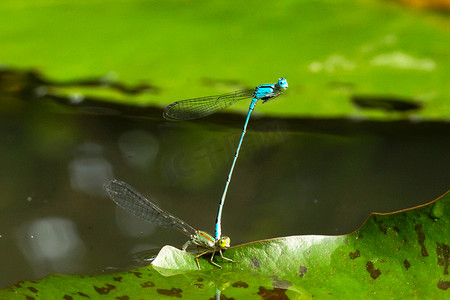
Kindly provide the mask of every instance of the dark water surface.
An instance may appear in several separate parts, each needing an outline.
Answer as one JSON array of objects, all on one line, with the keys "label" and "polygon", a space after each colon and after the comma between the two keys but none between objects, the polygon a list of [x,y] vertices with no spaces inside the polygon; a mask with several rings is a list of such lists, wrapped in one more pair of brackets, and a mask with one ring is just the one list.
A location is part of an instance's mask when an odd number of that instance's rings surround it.
[{"label": "dark water surface", "polygon": [[[196,122],[168,122],[161,118],[161,110],[142,109],[120,110],[116,107],[101,108],[87,104],[75,108],[63,107],[55,103],[31,102],[12,105],[0,111],[0,288],[21,280],[37,279],[51,273],[90,274],[115,271],[133,266],[132,253],[169,244],[179,247],[187,240],[179,232],[156,228],[135,218],[115,206],[102,189],[102,185],[112,178],[124,180],[169,211],[198,229],[212,232],[218,205],[244,120],[242,115],[219,114]],[[346,120],[282,119],[259,118],[256,113],[250,122],[225,205],[223,219],[223,232],[230,236],[233,245],[273,237],[310,234],[344,234],[356,230],[371,212],[390,212],[426,203],[445,193],[450,187],[450,123],[408,122],[383,123]]]}]

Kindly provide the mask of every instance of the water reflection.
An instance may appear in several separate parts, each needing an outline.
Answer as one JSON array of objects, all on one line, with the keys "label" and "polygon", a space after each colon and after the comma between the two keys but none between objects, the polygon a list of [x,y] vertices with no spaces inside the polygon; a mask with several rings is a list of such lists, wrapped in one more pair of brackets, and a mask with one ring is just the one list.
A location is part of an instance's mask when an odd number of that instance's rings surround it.
[{"label": "water reflection", "polygon": [[112,168],[111,164],[102,156],[102,146],[92,143],[81,144],[76,150],[74,158],[69,163],[69,173],[70,183],[73,189],[79,191],[95,196],[100,196],[104,194],[102,187],[104,183],[108,181],[108,179],[113,177]]},{"label": "water reflection", "polygon": [[[11,111],[3,111],[0,120],[0,164],[3,170],[0,174],[0,252],[8,255],[0,255],[0,286],[4,287],[20,280],[35,279],[54,272],[90,274],[133,267],[133,253],[150,248],[160,248],[165,245],[179,247],[186,241],[184,235],[165,229],[155,228],[118,209],[103,191],[102,185],[113,177],[130,183],[161,206],[200,230],[213,231],[217,207],[240,133],[244,115],[219,115],[196,122],[168,123],[161,118],[161,109],[114,109],[114,114],[106,115],[107,109],[96,115],[79,112],[95,106],[87,100],[69,114],[55,109],[55,102],[34,102],[20,103]],[[450,176],[441,170],[450,169],[450,124],[429,122],[412,123],[407,121],[385,123],[342,119],[321,120],[311,119],[279,119],[259,118],[255,115],[246,136],[224,208],[223,231],[231,237],[232,245],[273,237],[306,234],[344,234],[355,230],[372,211],[388,212],[425,203],[444,193],[449,188]],[[121,114],[124,110],[129,115],[125,118]],[[147,114],[158,117],[147,118]]]},{"label": "water reflection", "polygon": [[48,273],[73,272],[77,272],[83,269],[82,262],[86,248],[83,242],[80,238],[74,223],[69,220],[56,217],[48,217],[25,223],[19,227],[16,233],[16,238],[20,249],[32,270],[35,276],[42,276]]},{"label": "water reflection", "polygon": [[[132,237],[140,237],[147,236],[154,232],[156,226],[147,222],[143,221],[116,205],[115,206],[116,215],[115,217],[116,223],[122,235]],[[147,248],[155,247],[155,245]],[[152,201],[156,203],[153,198]],[[137,249],[142,250],[144,249],[139,249],[140,247]]]},{"label": "water reflection", "polygon": [[126,161],[131,165],[135,166],[139,168],[145,168],[152,165],[154,161],[157,156],[159,148],[159,144],[156,138],[149,132],[142,130],[138,129],[134,129],[123,133],[118,140],[119,147],[123,154]]}]

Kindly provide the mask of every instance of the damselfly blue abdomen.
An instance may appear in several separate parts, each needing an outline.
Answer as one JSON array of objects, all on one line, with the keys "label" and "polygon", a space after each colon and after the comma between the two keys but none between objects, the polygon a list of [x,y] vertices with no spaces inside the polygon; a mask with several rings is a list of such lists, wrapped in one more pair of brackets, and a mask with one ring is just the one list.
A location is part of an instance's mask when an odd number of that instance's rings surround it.
[{"label": "damselfly blue abdomen", "polygon": [[189,99],[175,102],[166,107],[163,115],[166,119],[173,120],[190,120],[204,117],[224,109],[230,106],[240,100],[252,98],[244,126],[235,154],[220,202],[215,227],[215,239],[218,240],[222,237],[221,228],[221,220],[222,210],[231,178],[246,131],[250,116],[258,100],[263,100],[264,103],[277,97],[283,93],[283,90],[287,89],[288,85],[286,78],[279,78],[278,82],[273,84],[266,84],[260,85],[253,89],[247,90],[242,90],[220,95]]}]

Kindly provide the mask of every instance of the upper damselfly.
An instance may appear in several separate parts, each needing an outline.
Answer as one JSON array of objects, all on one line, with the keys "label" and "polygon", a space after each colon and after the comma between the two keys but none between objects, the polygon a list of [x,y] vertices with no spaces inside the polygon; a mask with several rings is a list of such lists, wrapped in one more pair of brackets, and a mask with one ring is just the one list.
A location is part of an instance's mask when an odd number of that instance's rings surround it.
[{"label": "upper damselfly", "polygon": [[278,82],[273,84],[266,84],[260,85],[253,89],[245,90],[241,90],[225,94],[189,99],[175,102],[166,107],[163,115],[166,119],[173,120],[190,120],[204,117],[224,109],[230,106],[240,100],[252,98],[244,126],[235,154],[220,202],[215,226],[215,239],[219,241],[222,237],[221,228],[221,220],[222,210],[232,175],[239,153],[246,131],[250,116],[258,100],[263,100],[264,103],[277,97],[283,93],[283,90],[287,89],[288,85],[286,78],[279,78]]}]

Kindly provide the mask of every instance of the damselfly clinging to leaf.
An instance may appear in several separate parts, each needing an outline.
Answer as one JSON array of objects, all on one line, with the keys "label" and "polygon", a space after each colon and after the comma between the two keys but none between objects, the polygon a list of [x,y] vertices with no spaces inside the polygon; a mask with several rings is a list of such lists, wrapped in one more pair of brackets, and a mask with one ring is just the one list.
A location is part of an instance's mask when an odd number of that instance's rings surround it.
[{"label": "damselfly clinging to leaf", "polygon": [[110,198],[118,205],[124,209],[147,222],[164,227],[177,229],[191,238],[181,247],[184,252],[191,243],[206,250],[195,257],[198,268],[200,269],[198,258],[208,253],[212,253],[210,261],[212,264],[220,268],[222,267],[213,261],[215,253],[218,252],[223,259],[230,261],[232,260],[223,256],[222,250],[226,249],[230,247],[230,239],[226,236],[216,239],[209,234],[203,231],[196,230],[190,225],[169,213],[163,210],[126,183],[118,180],[112,180],[104,186]]},{"label": "damselfly clinging to leaf", "polygon": [[252,98],[241,136],[239,141],[231,167],[220,202],[215,227],[215,241],[222,239],[221,226],[221,220],[222,210],[231,178],[246,131],[250,116],[258,100],[263,100],[264,103],[279,96],[288,86],[286,78],[279,78],[278,82],[273,84],[266,84],[260,85],[253,89],[247,90],[242,90],[220,95],[189,99],[175,102],[169,105],[162,115],[167,119],[172,120],[188,120],[200,118],[212,114],[228,107],[240,100]]}]

